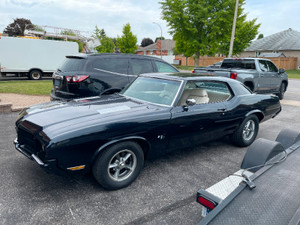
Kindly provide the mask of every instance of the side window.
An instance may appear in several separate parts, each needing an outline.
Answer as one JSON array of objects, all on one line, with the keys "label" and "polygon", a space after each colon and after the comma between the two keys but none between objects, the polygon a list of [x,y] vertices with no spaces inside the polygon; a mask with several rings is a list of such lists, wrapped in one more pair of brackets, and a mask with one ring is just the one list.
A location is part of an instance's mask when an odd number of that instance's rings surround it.
[{"label": "side window", "polygon": [[128,74],[128,59],[114,58],[106,58],[102,59],[97,59],[92,62],[91,67],[92,70],[96,70],[105,72],[109,72],[121,74]]},{"label": "side window", "polygon": [[135,75],[139,75],[143,73],[149,73],[154,72],[151,60],[135,59],[131,59],[130,61],[132,72]]},{"label": "side window", "polygon": [[174,68],[167,64],[163,62],[157,61],[155,59],[154,63],[155,61],[155,64],[157,67],[158,72],[176,72],[178,71],[174,69]]},{"label": "side window", "polygon": [[260,68],[262,71],[263,72],[268,72],[268,66],[266,62],[267,61],[261,60],[259,60],[259,64]]},{"label": "side window", "polygon": [[270,72],[278,72],[278,70],[276,66],[271,62],[270,61],[266,61],[267,64]]},{"label": "side window", "polygon": [[206,81],[191,81],[187,82],[186,86],[178,103],[178,105],[185,105],[187,100],[190,99],[194,99],[196,102],[196,104],[212,103],[223,102],[227,101],[231,99],[232,95],[230,90],[226,84],[222,82]]}]

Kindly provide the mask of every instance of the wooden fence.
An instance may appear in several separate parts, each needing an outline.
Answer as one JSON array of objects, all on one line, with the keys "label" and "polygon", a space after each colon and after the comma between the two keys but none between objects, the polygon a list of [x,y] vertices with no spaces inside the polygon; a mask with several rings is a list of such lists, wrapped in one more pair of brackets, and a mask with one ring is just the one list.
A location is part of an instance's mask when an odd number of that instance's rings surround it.
[{"label": "wooden fence", "polygon": [[[266,58],[269,59],[279,68],[283,68],[286,70],[292,70],[297,69],[297,57],[279,57],[275,58]],[[226,57],[207,57],[203,56],[205,57],[200,57],[199,60],[198,66],[203,67],[205,67],[213,64],[217,62],[222,61]],[[181,60],[181,65],[186,66],[193,66],[195,65],[195,61],[192,57],[188,57],[188,58],[178,55],[176,55],[175,58],[175,60]]]}]

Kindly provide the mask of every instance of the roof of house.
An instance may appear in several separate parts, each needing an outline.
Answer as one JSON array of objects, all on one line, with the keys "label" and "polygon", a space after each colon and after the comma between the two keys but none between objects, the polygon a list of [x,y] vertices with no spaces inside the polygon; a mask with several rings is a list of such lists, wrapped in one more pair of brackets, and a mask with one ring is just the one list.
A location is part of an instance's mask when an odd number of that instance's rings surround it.
[{"label": "roof of house", "polygon": [[293,30],[290,28],[287,30],[285,30],[266,37],[261,39],[256,40],[244,51],[268,51],[289,50],[300,50],[300,32]]},{"label": "roof of house", "polygon": [[[170,39],[164,39],[166,40],[162,40],[162,50],[172,50],[175,46],[175,41]],[[157,50],[157,46],[156,48],[157,43],[154,43],[145,47],[139,47],[137,51],[150,51]]]},{"label": "roof of house", "polygon": [[262,53],[258,56],[261,57],[272,57],[270,58],[275,57],[287,57],[282,53]]}]

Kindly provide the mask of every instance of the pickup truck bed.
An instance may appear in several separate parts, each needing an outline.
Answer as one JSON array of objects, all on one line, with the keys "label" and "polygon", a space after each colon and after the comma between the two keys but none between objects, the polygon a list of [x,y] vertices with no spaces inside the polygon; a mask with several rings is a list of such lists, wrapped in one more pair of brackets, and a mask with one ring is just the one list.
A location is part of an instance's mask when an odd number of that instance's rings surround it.
[{"label": "pickup truck bed", "polygon": [[199,225],[208,224],[229,225],[248,225],[252,224],[275,225],[279,224],[296,225],[300,224],[300,155],[300,141],[299,141],[286,150],[289,154],[285,161],[272,166],[263,167],[250,177],[257,187],[252,190],[242,183],[225,199],[212,211],[203,219],[200,221]]}]

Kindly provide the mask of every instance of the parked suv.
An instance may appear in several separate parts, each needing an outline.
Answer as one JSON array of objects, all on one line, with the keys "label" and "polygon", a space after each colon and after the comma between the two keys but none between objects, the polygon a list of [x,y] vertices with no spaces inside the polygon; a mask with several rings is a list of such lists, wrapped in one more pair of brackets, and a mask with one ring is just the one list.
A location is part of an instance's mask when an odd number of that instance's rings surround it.
[{"label": "parked suv", "polygon": [[158,58],[147,56],[128,54],[81,54],[79,55],[67,56],[64,62],[53,75],[53,88],[50,95],[52,100],[65,100],[84,97],[95,96],[100,94],[118,92],[139,75],[143,73],[158,72],[179,72],[175,67]]}]

